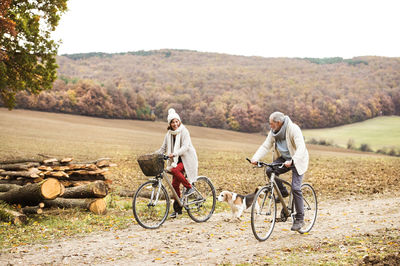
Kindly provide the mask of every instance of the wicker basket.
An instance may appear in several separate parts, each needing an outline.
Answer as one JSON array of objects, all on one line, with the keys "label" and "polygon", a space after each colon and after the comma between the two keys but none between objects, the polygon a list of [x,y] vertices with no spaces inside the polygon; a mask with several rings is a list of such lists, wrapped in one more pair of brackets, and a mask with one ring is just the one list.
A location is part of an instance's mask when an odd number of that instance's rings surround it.
[{"label": "wicker basket", "polygon": [[156,176],[160,174],[161,174],[164,169],[164,162],[163,155],[161,154],[145,154],[147,155],[143,155],[139,156],[137,160],[142,171],[146,176]]}]

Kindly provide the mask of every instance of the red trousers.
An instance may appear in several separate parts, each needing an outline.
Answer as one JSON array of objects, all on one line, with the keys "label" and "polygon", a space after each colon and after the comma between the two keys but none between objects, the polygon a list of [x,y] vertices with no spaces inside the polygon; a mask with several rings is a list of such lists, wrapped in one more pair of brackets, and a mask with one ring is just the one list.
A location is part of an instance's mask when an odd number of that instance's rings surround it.
[{"label": "red trousers", "polygon": [[177,167],[171,169],[171,172],[173,176],[172,185],[174,188],[178,196],[181,197],[180,186],[181,183],[184,184],[182,185],[188,189],[192,188],[191,187],[191,184],[187,181],[184,175],[183,176],[184,167],[182,162],[181,162],[177,164]]}]

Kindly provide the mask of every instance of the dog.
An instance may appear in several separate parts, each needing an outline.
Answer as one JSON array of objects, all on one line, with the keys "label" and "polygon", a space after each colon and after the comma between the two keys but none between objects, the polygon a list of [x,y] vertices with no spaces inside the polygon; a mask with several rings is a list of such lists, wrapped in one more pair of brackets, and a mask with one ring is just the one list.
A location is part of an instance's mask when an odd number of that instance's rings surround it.
[{"label": "dog", "polygon": [[[246,195],[241,195],[233,192],[227,191],[226,190],[221,192],[218,197],[218,201],[222,202],[226,202],[230,205],[232,212],[232,219],[236,218],[236,219],[240,220],[240,217],[244,211],[245,210],[249,208],[252,204],[254,200],[256,194],[258,190],[258,188],[257,188],[254,193],[253,193]],[[256,208],[257,214],[259,211],[259,205],[257,201],[256,203]]]}]

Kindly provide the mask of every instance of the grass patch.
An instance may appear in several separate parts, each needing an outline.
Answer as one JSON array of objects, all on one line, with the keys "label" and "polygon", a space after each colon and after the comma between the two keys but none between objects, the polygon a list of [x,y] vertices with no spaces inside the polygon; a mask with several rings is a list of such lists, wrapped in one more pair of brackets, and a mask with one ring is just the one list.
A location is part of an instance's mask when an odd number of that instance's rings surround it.
[{"label": "grass patch", "polygon": [[328,140],[333,143],[342,147],[346,147],[351,138],[354,142],[351,144],[355,147],[360,147],[362,144],[370,146],[375,151],[385,148],[392,147],[400,147],[400,116],[384,116],[375,118],[365,121],[337,127],[320,129],[302,130],[307,142],[313,139],[318,140]]},{"label": "grass patch", "polygon": [[103,216],[75,209],[56,210],[47,211],[40,215],[31,215],[28,219],[28,224],[21,226],[15,226],[8,223],[0,223],[0,249],[37,243],[44,243],[58,238],[84,235],[93,232],[127,228],[130,225],[135,222],[131,213],[114,210],[108,211],[108,214]]}]

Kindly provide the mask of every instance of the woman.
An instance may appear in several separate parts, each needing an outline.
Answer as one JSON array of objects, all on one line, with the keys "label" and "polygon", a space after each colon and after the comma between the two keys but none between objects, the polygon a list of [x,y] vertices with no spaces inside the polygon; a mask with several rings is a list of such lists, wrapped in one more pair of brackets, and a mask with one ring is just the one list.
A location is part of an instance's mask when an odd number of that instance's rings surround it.
[{"label": "woman", "polygon": [[[195,149],[192,144],[189,132],[185,126],[181,122],[179,115],[172,108],[168,110],[168,130],[161,148],[156,153],[168,154],[169,159],[167,163],[167,170],[171,172],[173,176],[172,184],[178,196],[181,197],[180,184],[182,183],[186,189],[185,196],[189,195],[194,192],[194,191],[191,185],[196,179],[198,174],[198,161]],[[176,218],[178,214],[182,214],[182,208],[175,199],[173,206],[175,211],[171,215],[172,218]],[[183,173],[185,171],[189,180],[187,181]]]}]

